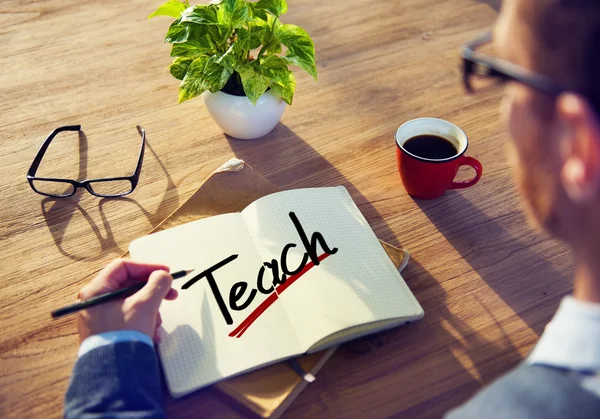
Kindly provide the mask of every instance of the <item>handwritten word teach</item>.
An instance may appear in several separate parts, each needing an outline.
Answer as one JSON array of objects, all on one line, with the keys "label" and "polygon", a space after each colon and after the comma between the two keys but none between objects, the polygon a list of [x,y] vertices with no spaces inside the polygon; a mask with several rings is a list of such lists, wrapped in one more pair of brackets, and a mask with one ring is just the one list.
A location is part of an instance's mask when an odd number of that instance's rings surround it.
[{"label": "handwritten word teach", "polygon": [[[251,324],[277,299],[278,295],[310,269],[315,266],[319,266],[320,262],[328,256],[336,253],[338,248],[330,248],[321,233],[315,231],[309,239],[300,222],[294,212],[290,212],[289,216],[299,236],[305,251],[300,265],[294,268],[289,266],[288,255],[290,249],[297,247],[297,243],[288,243],[283,248],[279,260],[274,259],[263,263],[258,272],[256,280],[256,287],[249,289],[249,284],[243,281],[237,282],[229,289],[227,305],[215,279],[215,275],[218,270],[238,258],[237,254],[231,255],[195,276],[183,285],[181,289],[187,289],[203,278],[207,279],[211,290],[225,321],[229,325],[233,324],[233,320],[229,310],[241,311],[247,308],[253,301],[259,292],[269,296],[266,300],[261,303],[229,336],[240,337]],[[323,254],[319,255],[316,248],[320,245],[323,250]],[[277,293],[273,292],[277,289]]]}]

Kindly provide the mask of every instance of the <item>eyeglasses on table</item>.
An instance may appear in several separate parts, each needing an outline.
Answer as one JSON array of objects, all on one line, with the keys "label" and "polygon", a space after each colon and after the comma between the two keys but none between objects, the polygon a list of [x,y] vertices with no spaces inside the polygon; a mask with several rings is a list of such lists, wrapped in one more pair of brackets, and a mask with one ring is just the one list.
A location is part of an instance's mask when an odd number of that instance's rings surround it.
[{"label": "eyeglasses on table", "polygon": [[127,195],[133,192],[137,186],[143,162],[146,140],[145,129],[138,125],[137,128],[142,140],[141,147],[136,167],[131,176],[101,178],[81,180],[77,180],[61,178],[41,177],[37,177],[36,173],[47,150],[53,139],[60,133],[66,131],[81,131],[81,125],[72,125],[60,127],[51,132],[40,148],[33,161],[27,173],[27,179],[32,189],[39,194],[51,197],[64,198],[73,196],[78,188],[84,188],[90,193],[99,197],[118,197]]}]

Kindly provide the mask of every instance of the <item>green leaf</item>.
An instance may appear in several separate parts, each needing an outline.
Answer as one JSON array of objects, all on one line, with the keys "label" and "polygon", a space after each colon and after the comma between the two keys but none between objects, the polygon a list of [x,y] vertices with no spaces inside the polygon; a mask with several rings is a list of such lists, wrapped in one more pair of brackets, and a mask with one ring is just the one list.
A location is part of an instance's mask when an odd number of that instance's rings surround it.
[{"label": "green leaf", "polygon": [[253,50],[257,48],[261,45],[261,41],[258,34],[252,32],[244,28],[238,28],[237,33],[238,38],[236,42],[237,44],[238,42],[241,49],[247,51]]},{"label": "green leaf", "polygon": [[262,57],[259,67],[262,72],[271,71],[281,69],[288,69],[288,65],[286,61],[281,57],[273,55]]},{"label": "green leaf", "polygon": [[287,13],[288,8],[286,0],[259,0],[254,6],[254,10],[264,10],[270,13],[275,16],[279,16]]},{"label": "green leaf", "polygon": [[220,56],[214,55],[207,60],[203,75],[203,87],[214,93],[221,90],[225,85],[233,73],[230,69],[225,67],[218,63],[219,57]]},{"label": "green leaf", "polygon": [[170,74],[177,79],[182,80],[185,76],[191,63],[193,62],[193,58],[187,58],[177,57],[169,67]]},{"label": "green leaf", "polygon": [[250,10],[246,0],[224,0],[219,4],[218,15],[218,21],[223,25],[234,28],[239,28],[245,25],[250,18]]},{"label": "green leaf", "polygon": [[295,78],[292,73],[288,68],[287,62],[283,58],[273,55],[262,58],[259,68],[258,68],[261,73],[270,79],[270,87],[275,92],[287,103],[291,105],[296,85]]},{"label": "green leaf", "polygon": [[269,14],[265,19],[254,19],[248,24],[250,31],[258,35],[261,40],[261,43],[264,44],[271,39],[277,35],[272,31],[276,30],[282,26],[282,25],[279,19]]},{"label": "green leaf", "polygon": [[193,36],[191,33],[188,39],[194,39],[207,33],[208,33],[216,50],[222,50],[230,35],[230,29],[221,24],[218,19],[217,6],[211,5],[198,5],[186,10],[182,15],[182,21],[191,24],[195,24],[197,27],[202,28],[203,33]]},{"label": "green leaf", "polygon": [[266,21],[267,19],[268,14],[267,14],[266,10],[259,8],[256,7],[256,3],[248,3],[249,7],[250,7],[251,13],[253,18],[258,18],[263,20]]},{"label": "green leaf", "polygon": [[297,56],[293,54],[288,51],[285,57],[283,57],[289,64],[297,66],[301,68],[311,75],[317,81],[317,72],[316,65],[305,59]]},{"label": "green leaf", "polygon": [[268,77],[260,73],[257,69],[257,61],[253,61],[239,68],[239,72],[242,80],[242,85],[249,100],[255,105],[258,100],[265,92],[269,86],[270,81]]},{"label": "green leaf", "polygon": [[189,40],[199,39],[207,34],[210,30],[216,26],[206,26],[185,22],[181,22],[181,19],[177,19],[171,24],[164,41],[172,44],[185,42]]},{"label": "green leaf", "polygon": [[284,83],[272,82],[270,84],[271,89],[281,97],[288,105],[292,105],[296,84],[295,78],[292,72],[290,70],[287,75],[287,79]]},{"label": "green leaf", "polygon": [[181,24],[181,19],[179,18],[174,21],[170,26],[168,30],[165,38],[165,42],[169,43],[186,42],[188,35],[188,30],[186,26]]},{"label": "green leaf", "polygon": [[227,48],[227,42],[230,37],[232,33],[231,29],[225,26],[219,25],[214,25],[209,28],[209,33],[214,44],[223,46]]},{"label": "green leaf", "polygon": [[281,53],[282,49],[281,43],[279,41],[275,40],[274,41],[270,43],[265,52],[265,53],[270,54],[277,54]]},{"label": "green leaf", "polygon": [[202,25],[218,25],[219,23],[217,16],[216,8],[208,5],[197,5],[187,9],[181,14],[181,18],[182,22],[187,22],[194,23]]},{"label": "green leaf", "polygon": [[289,80],[289,75],[291,72],[288,67],[287,62],[282,58],[278,56],[273,55],[265,57],[261,61],[261,63],[257,70],[267,77],[273,82],[281,84],[286,84]]},{"label": "green leaf", "polygon": [[[254,22],[250,24],[249,23],[248,27],[250,31],[253,35],[254,36],[258,38],[261,44],[263,44],[266,40],[266,36],[269,30],[267,26],[256,22]],[[266,22],[261,20],[260,22]]]},{"label": "green leaf", "polygon": [[229,48],[224,54],[217,58],[216,62],[227,69],[232,72],[234,71],[234,67],[237,63],[237,47],[236,43],[232,43]]},{"label": "green leaf", "polygon": [[170,16],[175,18],[179,18],[180,14],[186,9],[186,4],[176,0],[170,0],[158,7],[159,8],[147,17],[152,18],[158,16]]},{"label": "green leaf", "polygon": [[285,59],[291,64],[295,65],[303,69],[317,80],[317,71],[315,61],[315,51],[313,41],[305,30],[295,25],[285,24],[278,28],[276,32],[277,37],[288,49]]},{"label": "green leaf", "polygon": [[260,40],[261,44],[265,46],[265,50],[264,53],[271,54],[278,54],[282,51],[281,43],[277,37],[277,31],[282,25],[278,18],[269,14],[266,20],[256,19],[249,24],[250,31]]},{"label": "green leaf", "polygon": [[240,47],[238,42],[234,42],[225,53],[217,58],[216,62],[226,68],[232,72],[238,68],[244,61],[240,58],[244,52]]},{"label": "green leaf", "polygon": [[211,52],[215,49],[214,48],[208,36],[205,36],[201,38],[196,40],[191,40],[181,43],[177,43],[173,44],[171,52],[171,57],[177,57],[196,58],[206,53]]},{"label": "green leaf", "polygon": [[268,15],[267,18],[267,22],[268,28],[274,32],[272,36],[277,36],[277,34],[279,30],[283,25],[280,20],[276,17],[272,15]]},{"label": "green leaf", "polygon": [[193,98],[203,93],[206,89],[203,76],[205,67],[209,57],[203,56],[195,59],[190,65],[182,82],[179,87],[179,98],[178,102],[180,103]]}]

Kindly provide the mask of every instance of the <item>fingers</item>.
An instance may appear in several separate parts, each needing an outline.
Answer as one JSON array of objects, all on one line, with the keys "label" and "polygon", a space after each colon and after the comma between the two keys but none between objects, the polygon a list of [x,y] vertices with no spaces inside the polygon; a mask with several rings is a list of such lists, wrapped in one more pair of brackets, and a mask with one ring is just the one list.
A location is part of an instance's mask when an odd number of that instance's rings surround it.
[{"label": "fingers", "polygon": [[151,273],[157,270],[162,270],[168,272],[169,268],[163,265],[138,262],[126,259],[116,259],[107,266],[104,270],[100,272],[99,276],[104,276],[108,281],[117,285],[120,287],[128,280],[132,280],[137,281],[142,280],[146,280]]},{"label": "fingers", "polygon": [[79,294],[79,298],[83,300],[104,293],[116,290],[137,281],[146,280],[151,273],[158,270],[169,271],[168,267],[163,265],[143,263],[125,259],[116,259],[109,264],[88,284],[83,288]]},{"label": "fingers", "polygon": [[165,298],[167,300],[175,300],[178,296],[178,292],[176,289],[172,288],[171,288],[167,294]]},{"label": "fingers", "polygon": [[131,297],[138,304],[150,313],[157,313],[162,301],[169,293],[171,289],[172,279],[170,274],[162,270],[157,270],[151,273],[145,286],[139,291]]}]

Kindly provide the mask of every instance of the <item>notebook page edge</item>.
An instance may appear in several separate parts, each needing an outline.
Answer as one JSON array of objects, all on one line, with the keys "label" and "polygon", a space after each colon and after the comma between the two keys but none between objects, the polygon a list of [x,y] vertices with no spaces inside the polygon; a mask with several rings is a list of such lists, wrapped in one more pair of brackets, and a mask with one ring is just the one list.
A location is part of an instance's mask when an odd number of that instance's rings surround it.
[{"label": "notebook page edge", "polygon": [[[306,350],[307,354],[315,353],[356,339],[401,326],[412,321],[421,320],[424,314],[422,310],[421,312],[408,315],[397,318],[385,319],[350,327],[332,334],[322,339]],[[353,328],[358,331],[352,332]],[[339,338],[334,337],[339,334]]]},{"label": "notebook page edge", "polygon": [[242,375],[263,368],[291,359],[295,357],[303,355],[304,354],[300,352],[296,353],[275,359],[266,363],[261,364],[247,369],[242,370],[234,374],[223,377],[216,380],[211,380],[204,383],[198,386],[188,389],[184,389],[180,391],[174,391],[174,389],[169,383],[167,375],[165,373],[165,378],[167,381],[169,392],[173,398],[180,398],[197,391],[209,386],[216,384],[222,381]]}]

